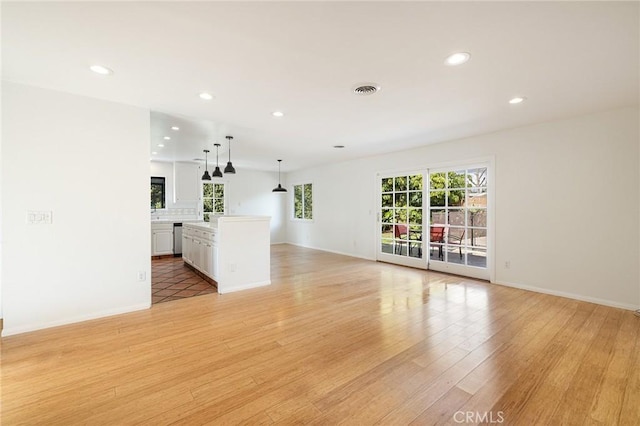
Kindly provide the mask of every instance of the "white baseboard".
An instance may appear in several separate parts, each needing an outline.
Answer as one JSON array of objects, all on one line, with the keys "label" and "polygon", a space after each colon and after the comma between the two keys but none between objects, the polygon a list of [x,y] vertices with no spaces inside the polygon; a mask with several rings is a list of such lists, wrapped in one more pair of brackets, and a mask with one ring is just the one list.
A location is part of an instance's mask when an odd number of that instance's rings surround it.
[{"label": "white baseboard", "polygon": [[357,255],[355,254],[332,250],[321,248],[311,246],[297,243],[288,242],[286,244],[315,250],[327,252],[335,254],[362,259],[371,261],[375,261],[377,259],[364,256]]},{"label": "white baseboard", "polygon": [[502,281],[494,281],[493,284],[496,284],[545,294],[573,299],[576,300],[598,304],[606,306],[635,311],[635,310],[640,309],[640,306],[631,304],[617,302],[605,299],[591,297],[567,292],[559,291],[533,286],[524,285]]},{"label": "white baseboard", "polygon": [[229,288],[225,288],[222,292],[220,287],[218,287],[218,293],[221,294],[225,294],[238,291],[266,286],[270,285],[271,284],[271,280],[265,280],[267,281],[263,281],[246,284]]},{"label": "white baseboard", "polygon": [[44,323],[40,323],[10,328],[6,328],[2,330],[2,337],[14,335],[38,330],[65,325],[96,319],[132,312],[151,308],[151,302],[141,304],[93,313]]}]

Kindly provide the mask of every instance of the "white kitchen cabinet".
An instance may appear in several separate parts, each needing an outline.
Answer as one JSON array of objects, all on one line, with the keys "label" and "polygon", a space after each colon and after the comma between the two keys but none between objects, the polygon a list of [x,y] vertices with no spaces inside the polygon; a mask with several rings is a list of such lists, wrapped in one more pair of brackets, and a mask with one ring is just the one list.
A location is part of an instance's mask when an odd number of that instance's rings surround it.
[{"label": "white kitchen cabinet", "polygon": [[218,280],[219,272],[218,250],[218,247],[216,243],[213,243],[211,247],[211,270],[210,268],[212,278],[217,281]]},{"label": "white kitchen cabinet", "polygon": [[194,238],[192,242],[192,263],[197,269],[202,270],[202,263],[203,253],[202,242],[198,239]]},{"label": "white kitchen cabinet", "polygon": [[151,250],[153,256],[173,254],[173,224],[152,224],[152,245]]},{"label": "white kitchen cabinet", "polygon": [[192,249],[192,238],[189,234],[188,236],[183,230],[182,243],[182,257],[184,261],[190,264],[192,263],[191,253]]},{"label": "white kitchen cabinet", "polygon": [[199,186],[198,165],[194,163],[182,162],[174,162],[174,203],[194,202],[198,200],[199,196]]},{"label": "white kitchen cabinet", "polygon": [[202,249],[203,254],[202,259],[202,272],[209,276],[212,276],[213,263],[212,246],[212,242],[203,242],[202,245],[203,251]]}]

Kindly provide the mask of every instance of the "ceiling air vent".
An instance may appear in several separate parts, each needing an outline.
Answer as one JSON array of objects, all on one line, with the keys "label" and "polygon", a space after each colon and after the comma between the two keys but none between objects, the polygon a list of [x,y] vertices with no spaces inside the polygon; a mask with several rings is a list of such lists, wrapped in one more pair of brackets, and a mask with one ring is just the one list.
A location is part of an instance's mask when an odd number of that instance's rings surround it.
[{"label": "ceiling air vent", "polygon": [[365,83],[367,84],[358,85],[358,86],[354,88],[354,93],[358,95],[370,95],[375,93],[380,90],[380,86],[374,83]]}]

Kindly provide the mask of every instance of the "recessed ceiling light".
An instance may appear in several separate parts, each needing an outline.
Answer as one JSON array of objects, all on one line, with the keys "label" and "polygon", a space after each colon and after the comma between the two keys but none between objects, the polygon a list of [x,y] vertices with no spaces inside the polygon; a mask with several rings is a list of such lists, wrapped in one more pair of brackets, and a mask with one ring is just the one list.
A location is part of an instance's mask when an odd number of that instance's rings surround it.
[{"label": "recessed ceiling light", "polygon": [[340,149],[345,148],[345,146],[343,145],[334,145],[333,148]]},{"label": "recessed ceiling light", "polygon": [[157,146],[162,148],[163,147],[166,145],[162,144],[158,144]]},{"label": "recessed ceiling light", "polygon": [[274,117],[283,117],[284,115],[284,113],[280,111],[276,111],[272,112],[272,114]]},{"label": "recessed ceiling light", "polygon": [[200,98],[206,100],[212,100],[213,98],[213,96],[211,94],[204,92],[199,94]]},{"label": "recessed ceiling light", "polygon": [[175,131],[177,131],[181,129],[177,126],[172,126],[171,129]]},{"label": "recessed ceiling light", "polygon": [[166,136],[165,135],[164,140],[169,140],[172,138],[168,136]]},{"label": "recessed ceiling light", "polygon": [[515,97],[509,100],[510,105],[511,104],[518,104],[523,102],[526,98],[524,97]]},{"label": "recessed ceiling light", "polygon": [[91,67],[90,65],[90,70],[98,74],[103,75],[110,75],[114,72],[110,69],[101,65],[92,65]]},{"label": "recessed ceiling light", "polygon": [[154,151],[153,153],[152,151],[152,155],[156,155],[158,153]]},{"label": "recessed ceiling light", "polygon": [[470,58],[470,54],[466,52],[457,52],[447,57],[445,61],[445,64],[451,66],[455,66],[463,64],[467,62]]}]

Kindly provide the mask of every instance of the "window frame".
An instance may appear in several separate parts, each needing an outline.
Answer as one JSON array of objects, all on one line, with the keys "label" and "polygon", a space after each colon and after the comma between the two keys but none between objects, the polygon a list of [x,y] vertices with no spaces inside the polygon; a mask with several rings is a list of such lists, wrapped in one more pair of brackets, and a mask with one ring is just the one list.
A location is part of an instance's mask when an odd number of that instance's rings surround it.
[{"label": "window frame", "polygon": [[[315,197],[314,194],[314,185],[313,181],[307,181],[299,183],[292,184],[291,199],[291,220],[301,222],[313,222],[315,217],[314,214],[314,203],[313,201]],[[305,218],[305,207],[304,188],[307,184],[311,186],[311,218]],[[296,217],[295,200],[296,195],[295,194],[296,187],[301,187],[302,193],[302,217],[300,218]]]},{"label": "window frame", "polygon": [[[199,207],[201,218],[206,221],[205,216],[206,214],[213,215],[224,215],[228,214],[228,182],[224,180],[217,180],[212,179],[211,181],[200,181],[199,202]],[[214,195],[213,197],[204,197],[204,188],[205,184],[210,184],[214,185],[213,193]],[[204,202],[205,198],[212,200],[214,212],[204,212]],[[223,198],[215,198],[215,186],[217,184],[223,186]],[[215,211],[215,201],[218,199],[222,199],[223,205],[223,212],[221,213]]]},{"label": "window frame", "polygon": [[[166,209],[166,177],[160,176],[151,176],[150,186],[152,190],[154,185],[161,185],[161,207],[155,207],[151,204],[153,200],[150,198],[150,210]],[[162,181],[160,182],[155,182],[154,184],[154,179]]]}]

